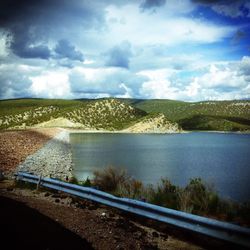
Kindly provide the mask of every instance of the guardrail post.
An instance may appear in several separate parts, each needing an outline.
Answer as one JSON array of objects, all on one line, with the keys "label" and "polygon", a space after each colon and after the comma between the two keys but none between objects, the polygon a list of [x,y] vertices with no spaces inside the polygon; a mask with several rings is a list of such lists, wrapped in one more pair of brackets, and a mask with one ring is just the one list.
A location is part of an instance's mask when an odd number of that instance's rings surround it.
[{"label": "guardrail post", "polygon": [[39,189],[42,177],[42,175],[40,175],[37,183],[37,189],[36,187],[37,191]]}]

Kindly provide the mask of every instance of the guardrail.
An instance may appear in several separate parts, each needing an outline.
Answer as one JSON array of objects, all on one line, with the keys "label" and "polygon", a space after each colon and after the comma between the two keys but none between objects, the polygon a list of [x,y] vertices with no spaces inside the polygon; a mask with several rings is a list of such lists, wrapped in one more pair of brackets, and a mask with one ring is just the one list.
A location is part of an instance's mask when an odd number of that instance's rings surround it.
[{"label": "guardrail", "polygon": [[172,225],[172,226],[218,239],[244,247],[250,248],[250,229],[228,223],[215,220],[167,208],[127,198],[119,198],[107,193],[95,189],[72,184],[55,179],[48,178],[44,178],[23,172],[18,172],[16,175],[17,180],[33,183],[45,187],[60,191],[97,202],[142,216]]}]

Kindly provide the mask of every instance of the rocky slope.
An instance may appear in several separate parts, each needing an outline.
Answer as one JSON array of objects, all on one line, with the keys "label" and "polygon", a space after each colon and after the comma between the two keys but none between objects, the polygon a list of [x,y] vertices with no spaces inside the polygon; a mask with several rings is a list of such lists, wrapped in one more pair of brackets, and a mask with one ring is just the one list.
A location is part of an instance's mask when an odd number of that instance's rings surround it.
[{"label": "rocky slope", "polygon": [[180,127],[179,127],[177,123],[170,122],[165,116],[165,115],[161,113],[156,113],[158,114],[149,115],[143,118],[138,122],[124,130],[124,131],[128,132],[141,133],[178,133],[182,131]]}]

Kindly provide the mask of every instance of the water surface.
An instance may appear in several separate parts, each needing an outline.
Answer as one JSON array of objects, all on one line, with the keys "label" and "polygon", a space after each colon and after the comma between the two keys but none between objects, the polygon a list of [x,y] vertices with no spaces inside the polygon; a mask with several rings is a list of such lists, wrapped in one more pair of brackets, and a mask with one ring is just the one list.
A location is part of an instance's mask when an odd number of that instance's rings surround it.
[{"label": "water surface", "polygon": [[156,184],[161,178],[166,177],[176,184],[182,186],[186,185],[190,178],[200,177],[210,184],[224,197],[241,201],[250,200],[250,134],[216,133],[199,133],[177,134],[124,134],[76,133],[70,135],[72,146],[74,169],[74,173],[78,179],[84,179],[88,176],[91,177],[94,170],[104,169],[109,166],[124,168],[133,177],[142,181],[146,184]]}]

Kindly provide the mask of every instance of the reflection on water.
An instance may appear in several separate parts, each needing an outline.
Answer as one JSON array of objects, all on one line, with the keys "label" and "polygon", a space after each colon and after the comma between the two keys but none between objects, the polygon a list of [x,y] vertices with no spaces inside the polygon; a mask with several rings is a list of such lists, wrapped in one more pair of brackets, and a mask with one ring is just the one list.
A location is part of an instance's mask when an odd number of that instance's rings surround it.
[{"label": "reflection on water", "polygon": [[243,201],[250,200],[250,135],[232,134],[206,133],[173,134],[169,135],[137,134],[83,134],[77,133],[71,134],[71,138],[74,166],[74,173],[78,179],[84,179],[88,176],[92,176],[93,171],[111,166],[123,168],[131,175],[135,178],[147,183],[156,184],[162,177],[167,177],[174,183],[181,186],[186,185],[190,178],[199,177],[214,185],[215,188],[222,196]]}]

